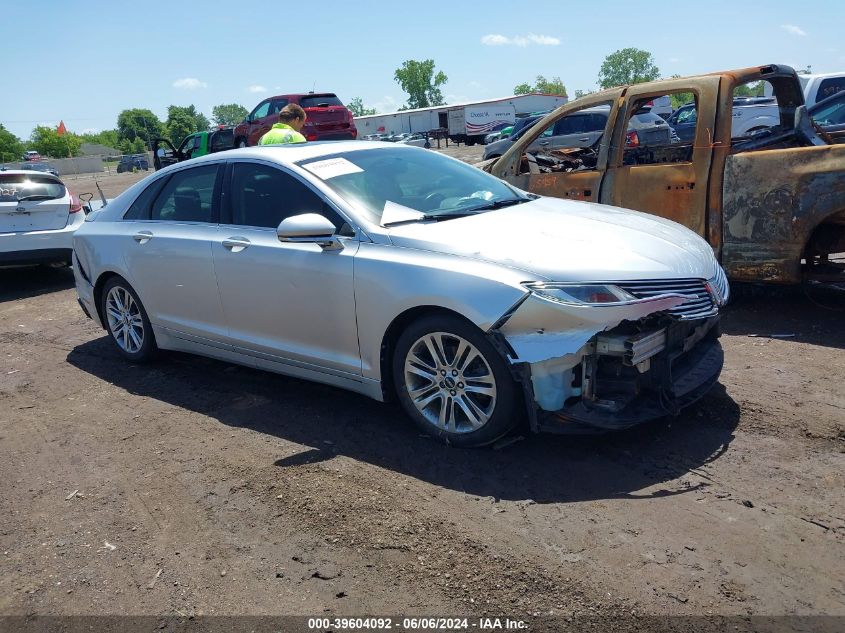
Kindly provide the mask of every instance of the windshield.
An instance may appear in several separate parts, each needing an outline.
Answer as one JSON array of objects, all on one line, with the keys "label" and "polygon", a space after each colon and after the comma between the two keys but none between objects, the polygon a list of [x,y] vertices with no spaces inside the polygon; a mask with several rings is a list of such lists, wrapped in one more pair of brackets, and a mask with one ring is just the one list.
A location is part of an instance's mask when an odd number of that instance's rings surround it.
[{"label": "windshield", "polygon": [[323,181],[351,206],[373,223],[386,225],[394,222],[478,212],[495,207],[497,203],[528,200],[525,196],[502,181],[474,167],[429,150],[387,147],[348,152],[302,161],[297,164]]},{"label": "windshield", "polygon": [[65,195],[65,188],[63,184],[51,178],[33,174],[0,174],[0,202],[16,202],[21,199],[36,196],[40,199],[59,199]]}]

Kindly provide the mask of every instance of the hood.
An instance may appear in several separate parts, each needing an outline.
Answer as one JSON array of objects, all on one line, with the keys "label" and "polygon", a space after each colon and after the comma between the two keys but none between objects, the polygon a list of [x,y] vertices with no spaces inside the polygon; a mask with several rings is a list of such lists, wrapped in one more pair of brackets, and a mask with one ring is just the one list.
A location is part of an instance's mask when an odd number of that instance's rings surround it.
[{"label": "hood", "polygon": [[436,222],[408,224],[389,229],[390,240],[397,246],[476,258],[529,272],[543,280],[556,281],[586,281],[691,278],[709,279],[715,275],[715,258],[709,245],[695,233],[679,224],[651,215],[604,205],[542,197],[533,201],[477,215]]}]

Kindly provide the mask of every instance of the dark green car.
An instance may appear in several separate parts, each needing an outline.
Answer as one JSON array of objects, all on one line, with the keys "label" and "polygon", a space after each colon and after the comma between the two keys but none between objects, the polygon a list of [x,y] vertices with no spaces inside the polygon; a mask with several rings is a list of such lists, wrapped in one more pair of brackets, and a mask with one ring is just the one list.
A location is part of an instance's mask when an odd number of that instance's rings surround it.
[{"label": "dark green car", "polygon": [[196,132],[186,137],[177,150],[168,139],[155,139],[153,143],[153,154],[155,170],[158,170],[166,166],[208,154],[230,149],[234,147],[234,127],[228,127],[209,131]]}]

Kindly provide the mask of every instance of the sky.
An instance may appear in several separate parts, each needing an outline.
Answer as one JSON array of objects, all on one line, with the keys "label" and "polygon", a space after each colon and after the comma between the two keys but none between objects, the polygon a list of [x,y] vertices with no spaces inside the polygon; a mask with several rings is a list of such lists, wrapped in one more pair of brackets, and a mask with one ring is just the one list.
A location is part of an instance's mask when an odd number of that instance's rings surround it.
[{"label": "sky", "polygon": [[528,3],[492,0],[442,2],[295,0],[262,3],[203,0],[143,0],[136,2],[105,0],[0,0],[4,25],[0,48],[5,86],[0,93],[0,123],[24,140],[36,125],[56,126],[61,120],[76,133],[114,128],[120,110],[143,106],[165,119],[167,106],[193,104],[210,118],[213,105],[238,102],[250,110],[268,95],[314,91],[334,92],[346,103],[355,96],[380,112],[393,112],[407,99],[393,76],[404,60],[432,58],[449,79],[442,91],[449,104],[511,95],[515,86],[539,76],[561,77],[571,97],[577,89],[593,91],[603,58],[617,49],[636,46],[652,53],[663,77],[777,63],[824,72],[845,70],[845,40],[840,32],[845,19],[845,1],[816,0],[808,10],[791,0],[717,0],[677,3],[605,1],[532,0]]}]

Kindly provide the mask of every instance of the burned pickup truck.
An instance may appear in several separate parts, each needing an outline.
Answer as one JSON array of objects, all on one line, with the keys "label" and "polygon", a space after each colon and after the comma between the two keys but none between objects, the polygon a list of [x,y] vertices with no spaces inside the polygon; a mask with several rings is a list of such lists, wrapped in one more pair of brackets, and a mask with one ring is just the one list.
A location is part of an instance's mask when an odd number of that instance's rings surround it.
[{"label": "burned pickup truck", "polygon": [[[808,280],[845,283],[845,264],[835,256],[845,250],[845,132],[828,134],[809,118],[797,76],[791,67],[771,65],[620,87],[582,97],[551,112],[499,159],[482,162],[479,167],[525,190],[554,197],[598,202],[659,215],[688,226],[708,241],[730,278],[737,281],[793,284]],[[695,131],[688,140],[652,141],[650,135],[631,133],[627,122],[653,99],[666,95],[677,95],[676,101],[695,104]],[[548,128],[587,109],[603,109],[607,116],[604,130],[592,146],[559,150],[526,150]],[[732,136],[733,100],[739,86],[760,87],[767,83],[779,109],[779,125],[745,136]]]}]

